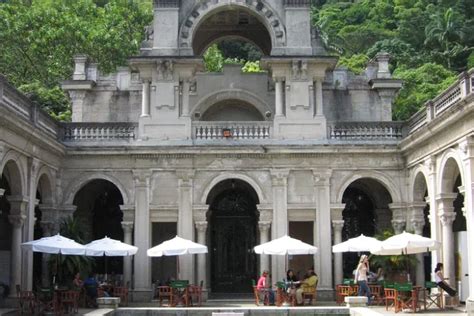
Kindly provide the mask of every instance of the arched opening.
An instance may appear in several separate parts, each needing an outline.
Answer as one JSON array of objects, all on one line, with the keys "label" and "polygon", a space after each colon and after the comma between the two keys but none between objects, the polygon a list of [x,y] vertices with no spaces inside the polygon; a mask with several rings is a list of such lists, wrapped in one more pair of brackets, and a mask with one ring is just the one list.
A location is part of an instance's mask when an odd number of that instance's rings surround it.
[{"label": "arched opening", "polygon": [[218,9],[207,16],[198,26],[193,36],[193,42],[192,44],[195,55],[202,55],[210,45],[220,39],[227,38],[238,38],[254,44],[262,51],[264,55],[270,55],[272,47],[272,42],[271,37],[266,26],[261,22],[260,18],[244,7],[231,7],[230,10],[228,6],[224,8]]},{"label": "arched opening", "polygon": [[22,194],[21,181],[21,174],[17,164],[13,161],[9,161],[5,165],[0,178],[0,204],[0,258],[3,258],[0,261],[0,283],[9,286],[10,288],[15,285],[11,284],[11,269],[12,233],[12,227],[9,218],[16,210],[13,210],[8,198],[11,196],[18,196]]},{"label": "arched opening", "polygon": [[[362,234],[366,236],[373,236],[378,233],[382,233],[385,230],[391,228],[391,213],[388,206],[392,201],[390,194],[386,188],[378,181],[370,178],[361,178],[351,183],[344,192],[342,202],[346,205],[342,213],[344,222],[342,234],[343,241],[356,237]],[[353,278],[352,273],[356,266],[358,261],[358,254],[349,252],[343,254],[343,273],[345,277]]]},{"label": "arched opening", "polygon": [[[81,188],[76,194],[72,203],[78,207],[74,213],[74,220],[83,228],[84,238],[87,242],[105,237],[105,236],[122,241],[124,236],[121,224],[123,218],[123,214],[119,206],[123,204],[123,198],[119,189],[112,182],[101,179],[96,179],[90,181]],[[98,274],[110,273],[122,275],[123,270],[123,257],[108,257],[106,263],[104,257],[94,257],[96,262],[95,269]],[[104,266],[107,262],[107,267]]]},{"label": "arched opening", "polygon": [[263,121],[265,120],[260,112],[251,104],[245,101],[234,99],[229,99],[218,102],[213,105],[204,112],[201,118],[202,121]]},{"label": "arched opening", "polygon": [[206,202],[210,207],[207,215],[209,224],[208,237],[209,243],[211,268],[210,275],[211,293],[251,293],[251,280],[257,278],[257,257],[252,248],[257,244],[257,227],[259,216],[256,206],[259,202],[256,192],[248,183],[238,179],[228,179],[218,183],[210,192]]}]

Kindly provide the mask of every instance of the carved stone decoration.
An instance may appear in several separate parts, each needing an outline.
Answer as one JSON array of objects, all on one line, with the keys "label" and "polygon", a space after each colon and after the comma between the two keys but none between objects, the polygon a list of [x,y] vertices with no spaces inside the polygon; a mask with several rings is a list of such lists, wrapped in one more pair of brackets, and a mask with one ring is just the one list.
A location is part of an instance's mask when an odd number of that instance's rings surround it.
[{"label": "carved stone decoration", "polygon": [[308,79],[307,67],[307,61],[305,60],[293,60],[292,65],[292,79],[295,80],[303,80],[303,81]]},{"label": "carved stone decoration", "polygon": [[122,221],[121,224],[122,228],[124,232],[124,234],[131,234],[133,230],[134,226],[134,222],[128,221]]},{"label": "carved stone decoration", "polygon": [[196,223],[195,221],[195,226],[197,231],[203,233],[205,233],[207,229],[208,225],[208,222],[206,221],[197,221]]},{"label": "carved stone decoration", "polygon": [[456,213],[454,212],[444,212],[439,214],[440,220],[443,226],[448,226],[448,227],[452,226],[453,223],[456,217]]},{"label": "carved stone decoration", "polygon": [[269,222],[271,223],[273,215],[271,210],[263,210],[261,209],[259,210],[260,214],[259,218],[260,222]]},{"label": "carved stone decoration", "polygon": [[270,228],[271,224],[271,222],[269,221],[261,221],[261,219],[258,223],[260,233],[267,233]]},{"label": "carved stone decoration", "polygon": [[157,64],[158,80],[167,81],[169,81],[173,79],[173,61],[171,60],[164,60],[157,62]]},{"label": "carved stone decoration", "polygon": [[392,220],[392,225],[394,229],[396,235],[402,233],[405,228],[406,224],[406,221],[401,219],[394,219],[396,220]]},{"label": "carved stone decoration", "polygon": [[15,228],[21,228],[23,225],[26,218],[26,216],[24,215],[10,215],[9,214],[8,219],[11,225]]}]

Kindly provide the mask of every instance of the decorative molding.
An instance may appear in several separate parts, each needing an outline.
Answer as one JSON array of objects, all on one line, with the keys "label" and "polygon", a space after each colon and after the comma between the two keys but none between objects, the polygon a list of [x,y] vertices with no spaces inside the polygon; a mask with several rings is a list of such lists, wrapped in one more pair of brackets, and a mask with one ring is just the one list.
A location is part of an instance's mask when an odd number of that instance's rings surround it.
[{"label": "decorative molding", "polygon": [[259,221],[258,223],[260,234],[264,234],[267,233],[271,226],[271,221]]},{"label": "decorative molding", "polygon": [[122,228],[124,232],[124,234],[131,234],[133,231],[134,226],[134,222],[132,221],[122,221],[121,224]]},{"label": "decorative molding", "polygon": [[157,79],[160,81],[169,81],[173,80],[173,68],[174,70],[173,62],[170,58],[169,60],[161,60],[157,61],[157,72],[158,74]]},{"label": "decorative molding", "polygon": [[345,222],[344,220],[332,220],[332,226],[336,233],[337,232],[341,232]]},{"label": "decorative molding", "polygon": [[196,230],[200,233],[205,233],[207,229],[208,225],[208,222],[206,221],[196,221],[195,224]]},{"label": "decorative molding", "polygon": [[454,212],[448,211],[450,212],[445,211],[443,212],[439,212],[438,214],[441,222],[443,226],[447,227],[451,227],[456,217],[456,213]]},{"label": "decorative molding", "polygon": [[308,79],[308,64],[307,60],[293,60],[292,62],[291,75],[293,81],[307,81]]},{"label": "decorative molding", "polygon": [[272,186],[285,186],[287,185],[287,181],[290,169],[270,169],[270,171],[272,182]]}]

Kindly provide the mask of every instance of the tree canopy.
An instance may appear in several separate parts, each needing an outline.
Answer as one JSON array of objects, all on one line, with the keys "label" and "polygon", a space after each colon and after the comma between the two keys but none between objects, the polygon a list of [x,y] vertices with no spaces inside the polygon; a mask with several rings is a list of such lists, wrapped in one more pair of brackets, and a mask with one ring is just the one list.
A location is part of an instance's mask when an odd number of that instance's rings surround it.
[{"label": "tree canopy", "polygon": [[[395,77],[405,79],[405,84],[395,102],[394,119],[405,120],[420,108],[426,100],[434,97],[456,79],[456,74],[474,66],[474,7],[471,0],[316,0],[312,12],[313,22],[328,49],[341,57],[339,63],[357,73],[362,73],[367,62],[379,52],[384,51],[391,54],[391,68]],[[58,119],[66,120],[71,116],[68,99],[58,86],[60,82],[71,77],[73,70],[73,55],[84,52],[98,63],[101,71],[107,73],[126,63],[127,57],[137,54],[144,35],[144,28],[152,22],[152,0],[0,0],[0,71],[16,86]],[[260,71],[258,60],[262,55],[258,48],[246,42],[224,40],[211,46],[204,57],[208,71],[219,71],[225,63],[241,63],[244,71]]]}]

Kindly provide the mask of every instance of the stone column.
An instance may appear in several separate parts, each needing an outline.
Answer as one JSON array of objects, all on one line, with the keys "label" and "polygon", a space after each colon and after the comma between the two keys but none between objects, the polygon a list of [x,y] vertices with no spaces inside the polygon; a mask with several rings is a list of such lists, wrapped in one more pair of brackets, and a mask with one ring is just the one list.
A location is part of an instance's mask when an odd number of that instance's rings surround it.
[{"label": "stone column", "polygon": [[[428,170],[427,183],[429,196],[426,197],[425,200],[430,207],[429,220],[430,224],[431,238],[438,240],[442,239],[441,232],[440,221],[438,217],[437,211],[437,202],[436,198],[437,192],[437,187],[436,160],[434,157],[430,157],[424,161],[424,164]],[[433,272],[437,263],[438,262],[442,261],[441,256],[441,250],[436,250],[431,252],[431,274],[433,277]]]},{"label": "stone column", "polygon": [[322,116],[324,115],[323,110],[323,95],[322,82],[324,78],[315,78],[315,89],[316,97],[315,101],[316,105],[316,116]]},{"label": "stone column", "polygon": [[[130,285],[132,280],[132,256],[125,256],[123,259],[123,281],[125,286]],[[134,223],[130,221],[122,221],[121,223],[124,234],[124,243],[132,245],[132,235],[133,231]]]},{"label": "stone column", "polygon": [[319,282],[318,287],[322,290],[332,290],[332,247],[331,242],[324,240],[324,236],[331,236],[331,216],[330,193],[330,179],[332,171],[327,169],[313,169],[314,193],[315,191],[316,204],[314,230],[314,245],[318,248],[318,252],[314,257],[314,263],[315,271],[319,276]]},{"label": "stone column", "polygon": [[[421,253],[416,255],[417,262],[416,269],[416,285],[423,286],[424,286],[425,280],[424,259],[423,261],[424,255]],[[425,224],[423,212],[423,209],[421,209],[421,215],[419,211],[417,215],[413,216],[411,220],[411,223],[416,235],[423,235],[423,229]]]},{"label": "stone column", "polygon": [[[287,178],[289,174],[289,169],[271,169],[272,183],[273,207],[274,211],[273,214],[271,230],[272,234],[272,240],[288,234],[288,221],[287,198]],[[284,256],[271,256],[272,264],[272,274],[275,278],[286,274],[285,267],[285,260]]]},{"label": "stone column", "polygon": [[10,297],[16,297],[17,294],[16,289],[17,284],[21,286],[21,275],[22,271],[21,262],[21,239],[22,227],[26,218],[26,215],[9,215],[8,218],[12,226],[12,234],[11,257],[11,264],[10,287]]},{"label": "stone column", "polygon": [[[42,286],[46,288],[50,286],[52,280],[50,278],[50,274],[48,262],[49,260],[49,255],[43,252],[42,257],[42,276],[41,278]],[[54,223],[46,221],[45,222],[41,222],[41,226],[43,231],[43,237],[47,237],[52,236],[54,227]]]},{"label": "stone column", "polygon": [[283,116],[283,79],[278,77],[274,77],[275,85],[275,112],[276,110],[275,116]]},{"label": "stone column", "polygon": [[[269,241],[269,236],[268,238],[271,222],[269,221],[259,221],[258,226],[259,224],[259,229],[260,239],[259,244],[261,244],[265,243]],[[269,256],[267,255],[259,255],[260,257],[260,268],[259,275],[265,270],[269,270]],[[275,282],[278,279],[274,279]]]},{"label": "stone column", "polygon": [[464,176],[463,181],[464,189],[460,189],[460,191],[464,196],[464,202],[463,213],[466,218],[467,232],[467,254],[462,256],[467,258],[469,263],[468,268],[469,296],[466,301],[466,309],[469,316],[474,316],[474,239],[474,137],[470,136],[465,138],[460,144],[459,147],[464,167]]},{"label": "stone column", "polygon": [[[202,280],[203,282],[203,289],[207,289],[206,267],[206,254],[197,254],[197,276],[196,283],[199,284]],[[195,223],[195,225],[197,232],[197,241],[199,244],[206,245],[206,233],[208,224],[207,221],[200,221]]]},{"label": "stone column", "polygon": [[[183,170],[177,170],[176,172],[178,179],[178,219],[177,232],[180,237],[191,240],[194,240],[194,230],[192,200],[193,202],[193,184],[194,170],[188,169]],[[181,279],[194,280],[194,256],[190,255],[185,255],[179,257],[179,271]]]},{"label": "stone column", "polygon": [[149,117],[150,115],[150,82],[148,79],[144,79],[142,83],[142,110],[141,117]]},{"label": "stone column", "polygon": [[134,236],[135,244],[139,249],[134,258],[134,288],[133,299],[136,301],[149,301],[151,289],[151,275],[150,271],[151,261],[146,252],[150,247],[151,226],[150,221],[149,199],[150,181],[151,173],[147,170],[134,170],[133,175],[135,183],[135,225],[140,228],[134,230]]},{"label": "stone column", "polygon": [[452,224],[457,214],[453,211],[454,209],[453,203],[457,195],[456,193],[446,193],[438,195],[437,199],[438,209],[438,214],[441,222],[442,228],[442,246],[443,254],[444,276],[449,279],[445,281],[452,285],[450,286],[456,287],[455,280],[455,274],[454,245],[454,235],[452,229]]},{"label": "stone column", "polygon": [[[334,276],[335,280],[334,281],[335,285],[340,284],[342,284],[343,280],[343,260],[342,253],[334,253]],[[332,220],[332,224],[334,237],[334,245],[338,244],[342,242],[342,231],[344,224],[344,220]]]}]

